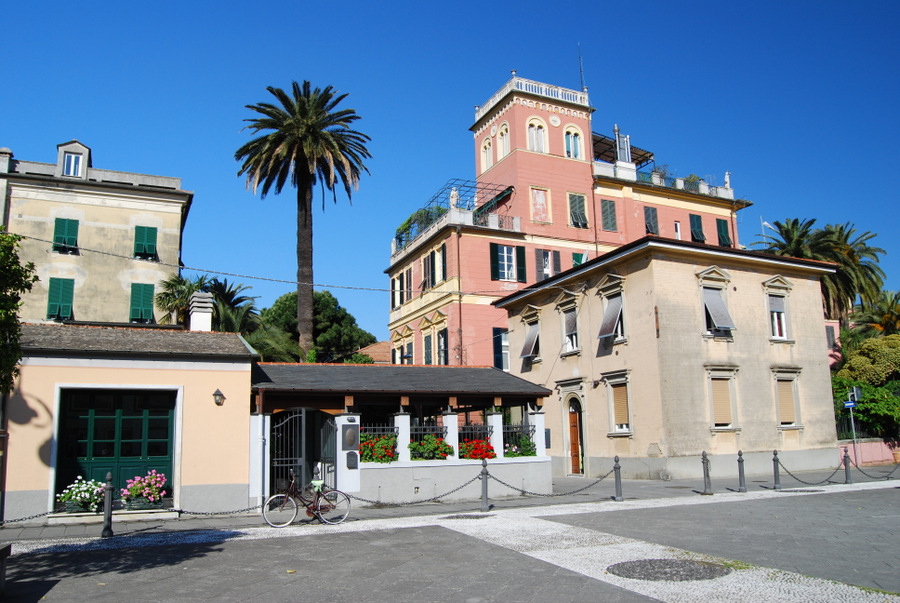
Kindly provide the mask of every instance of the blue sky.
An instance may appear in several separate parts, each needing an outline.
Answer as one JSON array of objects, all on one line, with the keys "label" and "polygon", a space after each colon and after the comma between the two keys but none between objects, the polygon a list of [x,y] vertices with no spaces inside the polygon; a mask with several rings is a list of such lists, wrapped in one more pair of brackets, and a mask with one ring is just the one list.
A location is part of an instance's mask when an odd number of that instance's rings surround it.
[{"label": "blue sky", "polygon": [[265,86],[287,87],[305,79],[349,93],[345,104],[362,115],[357,127],[371,136],[369,169],[350,205],[343,196],[315,211],[315,281],[332,291],[365,328],[381,339],[388,338],[387,268],[393,230],[450,178],[475,178],[471,126],[475,110],[516,72],[522,77],[579,89],[578,44],[594,112],[594,130],[609,135],[615,124],[679,175],[698,174],[719,185],[729,170],[736,195],[755,204],[739,214],[741,242],[757,240],[761,219],[816,218],[818,225],[847,222],[879,234],[874,242],[888,252],[882,260],[887,289],[900,289],[900,244],[896,239],[900,124],[900,51],[895,39],[900,7],[897,2],[649,2],[644,4],[599,2],[376,2],[171,2],[164,0],[149,5],[126,2],[18,2],[4,7],[0,86],[0,142],[22,160],[54,162],[56,144],[76,138],[92,148],[95,167],[179,177],[195,198],[184,236],[183,261],[187,266],[242,275],[228,279],[251,285],[261,308],[292,288],[296,272],[294,190],[261,200],[246,190],[232,154],[249,136],[242,120],[251,116],[245,105],[270,100]]}]

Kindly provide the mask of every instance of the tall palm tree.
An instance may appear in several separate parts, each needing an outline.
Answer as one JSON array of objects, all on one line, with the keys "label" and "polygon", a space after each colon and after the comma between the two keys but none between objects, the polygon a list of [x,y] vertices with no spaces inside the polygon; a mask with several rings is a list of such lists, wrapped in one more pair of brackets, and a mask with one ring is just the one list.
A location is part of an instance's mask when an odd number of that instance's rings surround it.
[{"label": "tall palm tree", "polygon": [[335,185],[340,181],[349,199],[358,186],[361,172],[369,173],[362,160],[372,157],[365,144],[372,139],[351,127],[359,117],[353,109],[337,109],[347,94],[338,94],[330,85],[322,89],[312,87],[308,80],[301,85],[294,81],[290,94],[279,88],[267,87],[267,91],[275,97],[277,104],[261,103],[245,106],[260,115],[245,120],[254,135],[263,133],[240,147],[235,154],[235,159],[243,162],[237,176],[246,175],[247,188],[260,189],[263,199],[271,189],[278,195],[287,182],[297,190],[297,309],[300,346],[305,352],[313,348],[313,240],[312,199],[314,185],[321,184],[323,209],[325,189],[330,190],[336,203]]},{"label": "tall palm tree", "polygon": [[855,330],[869,336],[891,335],[900,333],[900,292],[881,291],[877,298],[864,302],[861,306],[857,306],[856,310],[851,316],[851,320],[856,325]]}]

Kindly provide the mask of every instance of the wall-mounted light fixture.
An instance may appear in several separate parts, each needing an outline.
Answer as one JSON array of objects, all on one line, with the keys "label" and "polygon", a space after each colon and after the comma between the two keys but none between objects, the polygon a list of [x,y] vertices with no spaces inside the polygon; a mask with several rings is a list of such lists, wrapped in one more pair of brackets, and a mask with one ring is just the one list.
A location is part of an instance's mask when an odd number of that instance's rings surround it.
[{"label": "wall-mounted light fixture", "polygon": [[213,393],[214,402],[218,406],[222,406],[226,399],[223,393],[218,389]]}]

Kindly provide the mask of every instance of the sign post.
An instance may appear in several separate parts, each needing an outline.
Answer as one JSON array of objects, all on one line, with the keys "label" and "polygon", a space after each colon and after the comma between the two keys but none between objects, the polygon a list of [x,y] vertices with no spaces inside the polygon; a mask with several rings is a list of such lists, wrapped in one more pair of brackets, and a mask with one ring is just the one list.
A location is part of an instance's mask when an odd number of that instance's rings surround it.
[{"label": "sign post", "polygon": [[859,465],[859,461],[857,445],[857,440],[853,410],[856,406],[861,396],[861,388],[857,387],[852,387],[849,392],[848,399],[843,405],[850,410],[851,424],[853,442],[854,452],[854,464]]}]

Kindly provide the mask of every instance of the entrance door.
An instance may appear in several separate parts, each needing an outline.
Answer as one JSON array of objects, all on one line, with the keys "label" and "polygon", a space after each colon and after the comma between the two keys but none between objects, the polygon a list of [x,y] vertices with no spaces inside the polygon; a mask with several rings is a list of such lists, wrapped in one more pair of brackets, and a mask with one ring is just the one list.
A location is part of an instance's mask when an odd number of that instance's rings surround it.
[{"label": "entrance door", "polygon": [[173,482],[174,414],[176,393],[172,391],[83,389],[68,389],[61,392],[59,439],[56,491],[60,492],[78,476],[105,482],[108,471],[112,473],[114,487],[123,488],[127,480],[154,469],[167,475],[170,493]]},{"label": "entrance door", "polygon": [[571,471],[574,475],[583,473],[582,459],[581,414],[581,407],[579,403],[573,400],[569,406],[569,434],[571,465]]}]

